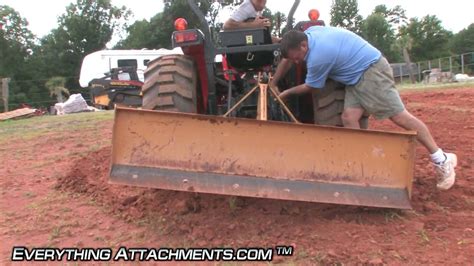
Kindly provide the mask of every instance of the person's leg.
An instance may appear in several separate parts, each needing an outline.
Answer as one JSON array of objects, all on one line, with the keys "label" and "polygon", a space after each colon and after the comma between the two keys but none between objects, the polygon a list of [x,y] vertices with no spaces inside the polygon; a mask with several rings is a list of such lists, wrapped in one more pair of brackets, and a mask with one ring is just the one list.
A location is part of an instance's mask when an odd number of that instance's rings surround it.
[{"label": "person's leg", "polygon": [[345,108],[341,116],[341,117],[344,127],[360,129],[360,125],[359,121],[363,115],[364,113],[364,109],[360,107],[349,107]]},{"label": "person's leg", "polygon": [[360,125],[359,121],[363,115],[365,111],[361,105],[359,100],[356,94],[354,86],[346,86],[345,88],[344,109],[341,115],[341,119],[344,127],[360,129]]},{"label": "person's leg", "polygon": [[417,139],[428,151],[438,174],[438,180],[437,187],[440,189],[446,190],[452,187],[455,182],[455,171],[454,169],[457,165],[457,156],[452,153],[444,153],[438,146],[434,140],[427,126],[420,120],[414,116],[405,109],[405,110],[398,114],[391,117],[390,118],[393,122],[404,129],[418,131]]},{"label": "person's leg", "polygon": [[417,134],[417,139],[428,151],[431,154],[435,153],[439,148],[435,142],[427,126],[420,120],[414,116],[405,109],[400,113],[394,116],[390,117],[393,122],[404,129],[409,130],[417,131],[418,135]]},{"label": "person's leg", "polygon": [[357,98],[360,105],[378,120],[389,118],[396,124],[405,129],[416,131],[418,134],[417,139],[428,151],[437,171],[438,180],[437,187],[441,189],[448,189],[455,183],[455,173],[454,169],[457,164],[457,158],[455,154],[449,153],[444,153],[438,146],[434,140],[427,126],[421,121],[408,112],[405,108],[399,94],[394,85],[391,67],[383,57],[379,62],[375,64],[366,71],[358,84],[355,85],[353,93]]}]

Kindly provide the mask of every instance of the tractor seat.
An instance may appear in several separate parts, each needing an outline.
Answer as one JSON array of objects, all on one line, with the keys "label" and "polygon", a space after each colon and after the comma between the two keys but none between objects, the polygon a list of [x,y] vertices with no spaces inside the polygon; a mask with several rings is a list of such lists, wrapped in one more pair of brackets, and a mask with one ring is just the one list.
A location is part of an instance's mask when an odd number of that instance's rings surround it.
[{"label": "tractor seat", "polygon": [[[259,28],[257,29],[242,29],[221,31],[219,34],[222,44],[226,47],[230,49],[233,47],[248,46],[267,44],[273,44],[269,30],[265,28]],[[274,61],[274,55],[273,51],[260,51],[256,52],[228,53],[226,55],[227,62],[230,66],[240,71],[256,71],[266,66],[272,65]]]}]

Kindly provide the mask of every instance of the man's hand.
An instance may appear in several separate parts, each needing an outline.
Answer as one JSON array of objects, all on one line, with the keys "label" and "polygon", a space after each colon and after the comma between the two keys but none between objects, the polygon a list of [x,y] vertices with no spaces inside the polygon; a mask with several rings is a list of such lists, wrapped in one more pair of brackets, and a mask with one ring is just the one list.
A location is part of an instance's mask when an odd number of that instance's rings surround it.
[{"label": "man's hand", "polygon": [[308,86],[305,84],[301,84],[301,85],[288,89],[279,94],[279,96],[283,101],[287,101],[288,98],[293,95],[300,95],[311,92],[312,88]]},{"label": "man's hand", "polygon": [[260,17],[256,17],[254,21],[252,23],[256,28],[269,27],[271,26],[270,20],[268,18]]},{"label": "man's hand", "polygon": [[280,97],[282,101],[287,102],[291,95],[293,95],[293,90],[291,89],[287,89],[289,90],[286,90],[280,93],[279,96]]}]

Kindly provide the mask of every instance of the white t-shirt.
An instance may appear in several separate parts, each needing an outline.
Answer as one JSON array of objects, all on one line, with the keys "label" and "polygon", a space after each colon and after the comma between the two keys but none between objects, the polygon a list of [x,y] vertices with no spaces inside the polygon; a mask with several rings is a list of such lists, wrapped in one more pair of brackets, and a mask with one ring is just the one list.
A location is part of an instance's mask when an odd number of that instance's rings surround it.
[{"label": "white t-shirt", "polygon": [[238,22],[242,22],[250,18],[255,18],[259,16],[261,16],[261,12],[257,12],[254,7],[250,0],[244,0],[244,2],[231,14],[230,18],[235,21]]}]

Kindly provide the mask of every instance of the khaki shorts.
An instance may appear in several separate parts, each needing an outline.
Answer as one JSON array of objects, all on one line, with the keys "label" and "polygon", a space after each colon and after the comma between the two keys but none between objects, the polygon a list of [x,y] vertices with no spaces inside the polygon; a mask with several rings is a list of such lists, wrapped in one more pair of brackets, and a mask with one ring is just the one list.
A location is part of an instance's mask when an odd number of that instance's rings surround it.
[{"label": "khaki shorts", "polygon": [[365,109],[368,113],[372,115],[377,119],[386,119],[398,114],[405,110],[405,107],[395,86],[393,78],[392,69],[387,61],[383,56],[378,61],[367,69],[357,84],[349,86],[346,86],[345,100],[344,109],[352,107]]}]

